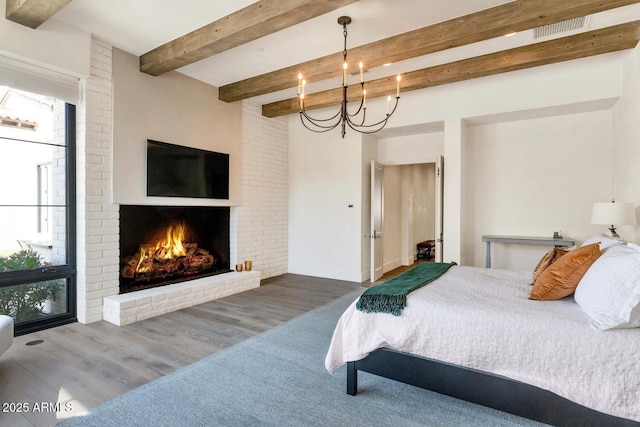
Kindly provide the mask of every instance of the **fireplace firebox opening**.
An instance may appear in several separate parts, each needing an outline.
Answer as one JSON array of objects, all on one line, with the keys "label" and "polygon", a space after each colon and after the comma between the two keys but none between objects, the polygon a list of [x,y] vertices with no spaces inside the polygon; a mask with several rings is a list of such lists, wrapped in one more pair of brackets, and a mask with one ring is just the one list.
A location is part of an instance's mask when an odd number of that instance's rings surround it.
[{"label": "fireplace firebox opening", "polygon": [[207,276],[230,272],[230,207],[172,206],[152,206],[128,205],[120,207],[120,294],[179,282]]}]

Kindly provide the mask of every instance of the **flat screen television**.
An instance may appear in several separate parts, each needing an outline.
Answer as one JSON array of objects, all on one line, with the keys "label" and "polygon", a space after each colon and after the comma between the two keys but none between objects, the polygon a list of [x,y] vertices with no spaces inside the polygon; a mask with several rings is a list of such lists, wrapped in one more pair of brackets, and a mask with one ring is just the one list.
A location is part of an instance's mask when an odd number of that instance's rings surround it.
[{"label": "flat screen television", "polygon": [[229,199],[229,155],[221,153],[166,143],[153,140],[147,140],[147,196]]}]

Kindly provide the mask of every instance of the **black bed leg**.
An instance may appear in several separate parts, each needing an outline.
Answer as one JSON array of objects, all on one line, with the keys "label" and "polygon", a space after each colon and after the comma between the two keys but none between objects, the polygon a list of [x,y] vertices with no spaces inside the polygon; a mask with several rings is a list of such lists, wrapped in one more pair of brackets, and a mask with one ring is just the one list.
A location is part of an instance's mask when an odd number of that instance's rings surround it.
[{"label": "black bed leg", "polygon": [[347,394],[354,396],[357,394],[357,371],[355,362],[347,362]]}]

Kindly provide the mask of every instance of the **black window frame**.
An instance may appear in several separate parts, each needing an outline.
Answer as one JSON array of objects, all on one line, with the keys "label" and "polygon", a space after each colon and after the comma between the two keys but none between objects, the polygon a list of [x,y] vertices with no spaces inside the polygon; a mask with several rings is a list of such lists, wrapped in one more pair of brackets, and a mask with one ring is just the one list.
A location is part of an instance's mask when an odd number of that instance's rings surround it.
[{"label": "black window frame", "polygon": [[76,302],[77,288],[77,266],[76,255],[77,251],[76,204],[76,105],[65,103],[65,144],[66,148],[65,165],[66,181],[65,185],[66,225],[66,264],[58,265],[37,269],[6,272],[0,272],[0,288],[51,280],[66,279],[66,302],[67,312],[49,315],[42,319],[36,319],[14,324],[14,335],[18,336],[70,323],[77,322],[77,306]]}]

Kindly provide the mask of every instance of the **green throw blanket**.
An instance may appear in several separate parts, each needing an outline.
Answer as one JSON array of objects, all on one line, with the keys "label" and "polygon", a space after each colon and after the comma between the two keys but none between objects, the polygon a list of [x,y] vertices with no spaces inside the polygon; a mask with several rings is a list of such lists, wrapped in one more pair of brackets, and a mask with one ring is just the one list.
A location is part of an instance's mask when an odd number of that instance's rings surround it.
[{"label": "green throw blanket", "polygon": [[455,262],[447,263],[431,263],[425,262],[379,285],[371,287],[364,292],[357,303],[356,308],[361,311],[369,313],[374,312],[389,313],[399,317],[401,311],[406,305],[406,299],[408,294],[417,289],[430,283],[442,275],[451,267],[456,264]]}]

